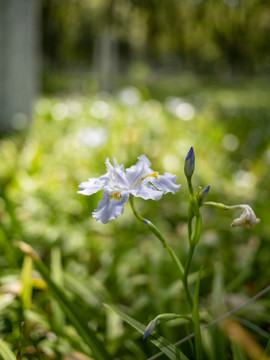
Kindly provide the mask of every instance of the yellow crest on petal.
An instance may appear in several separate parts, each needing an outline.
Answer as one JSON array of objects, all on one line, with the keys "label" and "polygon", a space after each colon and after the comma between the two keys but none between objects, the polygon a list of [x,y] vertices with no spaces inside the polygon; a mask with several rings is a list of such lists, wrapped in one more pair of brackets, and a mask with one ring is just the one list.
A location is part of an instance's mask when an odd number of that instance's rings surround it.
[{"label": "yellow crest on petal", "polygon": [[116,192],[112,192],[110,195],[110,199],[120,200],[122,198],[121,191],[115,191]]}]

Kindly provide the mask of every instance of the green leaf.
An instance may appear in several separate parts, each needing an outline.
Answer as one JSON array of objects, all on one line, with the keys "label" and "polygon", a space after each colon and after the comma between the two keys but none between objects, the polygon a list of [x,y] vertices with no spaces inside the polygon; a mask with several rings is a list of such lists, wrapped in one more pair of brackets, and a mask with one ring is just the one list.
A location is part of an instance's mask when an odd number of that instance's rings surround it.
[{"label": "green leaf", "polygon": [[233,315],[235,316],[231,316],[231,318],[236,320],[236,321],[240,323],[246,327],[250,329],[259,335],[264,338],[269,339],[269,333],[250,321],[240,317]]},{"label": "green leaf", "polygon": [[45,266],[40,259],[35,258],[34,261],[36,267],[46,282],[52,294],[57,301],[61,308],[74,326],[85,342],[90,348],[97,359],[102,360],[109,360],[111,359],[106,350],[104,346],[97,338],[93,330],[88,326],[87,321],[87,317],[78,310],[63,290],[54,281],[51,277],[49,272]]},{"label": "green leaf", "polygon": [[241,348],[237,343],[236,341],[232,340],[231,343],[232,350],[232,354],[233,360],[247,360],[247,358],[244,352]]},{"label": "green leaf", "polygon": [[[211,311],[214,318],[218,318],[223,315],[226,311],[224,304],[224,273],[223,268],[222,261],[217,261],[217,263],[215,264],[211,298],[212,299],[211,306]],[[222,360],[226,360],[226,346],[227,341],[224,335],[219,327],[216,327],[216,329],[213,333],[213,341],[215,348],[215,355],[217,359]],[[220,259],[221,254],[218,258]]]},{"label": "green leaf", "polygon": [[21,296],[23,305],[25,309],[29,309],[31,307],[32,289],[32,259],[29,255],[25,255],[23,263],[21,275],[22,285],[22,292]]},{"label": "green leaf", "polygon": [[264,356],[269,356],[270,354],[270,338],[267,344],[265,349]]},{"label": "green leaf", "polygon": [[103,286],[97,279],[93,277],[85,279],[81,279],[78,283],[77,277],[69,273],[65,272],[64,274],[64,285],[66,289],[72,290],[72,293],[78,295],[90,308],[95,308],[104,302],[109,302],[111,298],[110,294],[106,290]]},{"label": "green leaf", "polygon": [[210,331],[209,330],[204,328],[204,331],[201,332],[203,349],[206,355],[206,358],[209,360],[216,360],[215,352],[215,348],[213,338]]},{"label": "green leaf", "polygon": [[202,358],[202,348],[201,333],[200,326],[199,305],[199,295],[200,283],[201,271],[199,271],[195,289],[194,297],[193,302],[192,317],[194,325],[195,340],[196,358],[197,360],[201,360]]},{"label": "green leaf", "polygon": [[16,360],[16,357],[10,349],[8,345],[4,340],[0,339],[0,357],[4,360]]},{"label": "green leaf", "polygon": [[[163,352],[169,359],[174,360],[189,360],[177,347],[172,344],[171,344],[164,338],[154,333],[151,333],[148,338],[151,342]],[[136,320],[132,318],[114,306],[108,305],[109,304],[104,304],[104,305],[116,313],[126,322],[139,332],[144,335],[146,328],[146,326],[145,326]]]},{"label": "green leaf", "polygon": [[[61,260],[61,251],[59,246],[56,246],[51,249],[51,274],[55,282],[59,287],[63,287],[63,274]],[[65,324],[65,316],[61,307],[57,300],[53,299],[52,300],[52,310],[54,315],[52,319],[52,321],[54,328],[55,332],[60,333],[63,328]]]},{"label": "green leaf", "polygon": [[49,271],[41,260],[31,247],[27,244],[23,242],[18,242],[17,245],[27,254],[32,257],[34,263],[36,268],[39,272],[47,284],[48,288],[55,299],[58,303],[62,310],[73,325],[82,338],[89,347],[97,360],[111,360],[111,358],[107,352],[104,345],[99,341],[94,332],[88,325],[88,320],[84,313],[81,312],[70,299],[64,291],[52,278]]}]

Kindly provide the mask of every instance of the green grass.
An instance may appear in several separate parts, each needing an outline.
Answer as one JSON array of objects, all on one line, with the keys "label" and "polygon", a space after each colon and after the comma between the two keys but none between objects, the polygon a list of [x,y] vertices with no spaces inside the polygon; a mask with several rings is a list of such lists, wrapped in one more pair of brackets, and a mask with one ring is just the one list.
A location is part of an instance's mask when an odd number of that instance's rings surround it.
[{"label": "green grass", "polygon": [[[72,354],[79,360],[81,354],[98,359],[108,355],[113,359],[147,359],[156,354],[159,350],[117,315],[102,306],[103,301],[125,310],[126,315],[144,325],[161,313],[184,313],[189,310],[174,265],[160,244],[135,217],[127,204],[123,215],[108,225],[97,223],[91,216],[101,195],[88,197],[77,194],[78,184],[90,177],[97,177],[105,173],[105,159],[115,157],[127,167],[135,163],[137,156],[144,154],[152,161],[152,168],[160,172],[169,171],[176,174],[182,187],[177,195],[166,195],[158,202],[136,199],[136,206],[142,215],[156,223],[184,264],[187,255],[188,245],[186,221],[188,192],[183,173],[184,159],[190,146],[194,146],[196,157],[194,187],[212,185],[207,199],[227,204],[250,203],[262,223],[251,230],[231,228],[232,214],[211,208],[203,208],[203,233],[191,266],[190,284],[194,291],[198,270],[203,266],[200,284],[199,309],[205,322],[212,321],[223,313],[254,295],[269,284],[270,230],[269,215],[270,183],[270,122],[269,85],[261,80],[244,80],[224,83],[187,76],[183,78],[167,78],[151,79],[145,84],[134,82],[138,90],[114,95],[46,95],[36,102],[34,121],[23,133],[2,138],[0,142],[0,286],[0,327],[5,351],[7,344],[16,355],[20,342],[21,322],[25,323],[22,335],[22,359],[65,359]],[[269,293],[236,314],[250,325],[248,331],[263,350],[269,341],[262,334],[269,333]],[[212,327],[202,337],[203,359],[215,359],[222,350],[224,359],[245,359],[247,354],[237,343],[230,341],[220,328]],[[172,345],[189,334],[178,319],[157,326],[156,333]],[[30,244],[41,258],[56,287],[52,289],[51,284],[41,271],[13,243],[19,240]],[[180,103],[178,97],[193,107],[194,117],[189,121],[182,120],[172,109]],[[188,358],[192,358],[193,339],[192,347],[187,341],[177,348]],[[128,93],[134,105],[128,105],[123,100]],[[83,322],[76,322],[76,313]]]}]

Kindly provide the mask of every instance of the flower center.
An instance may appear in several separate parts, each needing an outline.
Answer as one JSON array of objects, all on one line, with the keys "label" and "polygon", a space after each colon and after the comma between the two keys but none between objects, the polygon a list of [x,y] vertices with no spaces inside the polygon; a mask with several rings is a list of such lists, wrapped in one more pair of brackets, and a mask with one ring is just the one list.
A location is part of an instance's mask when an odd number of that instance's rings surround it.
[{"label": "flower center", "polygon": [[119,200],[122,198],[121,191],[115,191],[117,192],[112,192],[110,195],[110,199],[114,199]]}]

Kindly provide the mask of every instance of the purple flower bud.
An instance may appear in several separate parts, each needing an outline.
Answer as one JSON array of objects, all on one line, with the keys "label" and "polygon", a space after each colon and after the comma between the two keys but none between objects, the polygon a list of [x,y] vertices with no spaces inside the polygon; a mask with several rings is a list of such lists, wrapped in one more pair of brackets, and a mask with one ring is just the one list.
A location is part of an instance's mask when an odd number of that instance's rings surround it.
[{"label": "purple flower bud", "polygon": [[150,220],[144,219],[143,218],[143,222],[147,225],[149,225],[150,222],[148,221]]},{"label": "purple flower bud", "polygon": [[156,326],[157,324],[157,320],[155,319],[153,320],[148,324],[144,333],[143,340],[144,340],[149,336]]},{"label": "purple flower bud", "polygon": [[210,189],[210,185],[209,185],[203,189],[200,195],[200,199],[203,200],[206,198],[208,194]]},{"label": "purple flower bud", "polygon": [[195,166],[195,156],[194,152],[193,147],[191,147],[186,157],[185,162],[184,171],[187,178],[191,178],[192,174],[193,174]]}]

